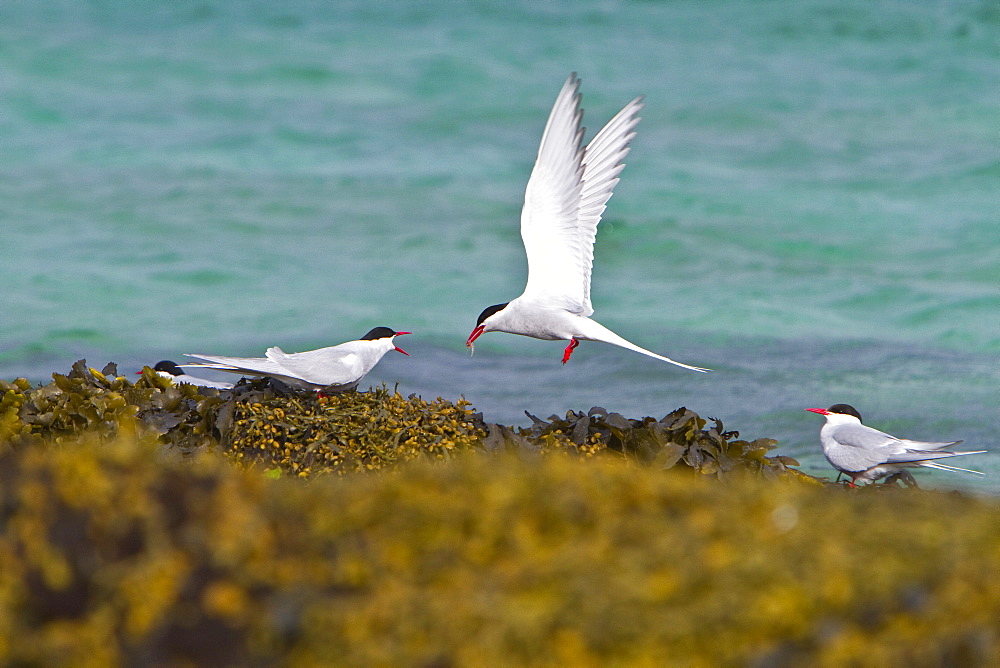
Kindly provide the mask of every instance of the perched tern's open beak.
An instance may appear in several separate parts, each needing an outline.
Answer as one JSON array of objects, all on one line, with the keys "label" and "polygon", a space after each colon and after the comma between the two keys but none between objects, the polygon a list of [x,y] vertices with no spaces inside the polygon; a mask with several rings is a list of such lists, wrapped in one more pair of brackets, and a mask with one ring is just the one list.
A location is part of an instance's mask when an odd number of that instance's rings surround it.
[{"label": "perched tern's open beak", "polygon": [[[394,346],[394,350],[403,354],[409,356],[409,353],[406,352],[397,346]],[[395,336],[405,335],[407,334],[411,334],[411,332],[396,332]]]},{"label": "perched tern's open beak", "polygon": [[808,411],[823,415],[829,415],[829,411],[825,409],[817,408],[807,408],[806,411]]},{"label": "perched tern's open beak", "polygon": [[484,333],[485,327],[484,325],[479,325],[472,331],[467,340],[466,345],[469,349],[470,347],[471,354],[474,354],[474,342],[478,337]]}]

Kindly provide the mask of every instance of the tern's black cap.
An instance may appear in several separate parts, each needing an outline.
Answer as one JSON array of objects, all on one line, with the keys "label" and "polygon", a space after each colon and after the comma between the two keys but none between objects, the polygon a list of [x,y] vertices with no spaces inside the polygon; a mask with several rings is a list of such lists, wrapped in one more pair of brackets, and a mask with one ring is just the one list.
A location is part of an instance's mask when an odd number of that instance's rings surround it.
[{"label": "tern's black cap", "polygon": [[183,375],[184,373],[174,361],[164,360],[157,363],[153,368],[155,371],[162,372],[166,372],[172,375],[177,376]]},{"label": "tern's black cap", "polygon": [[831,406],[827,409],[830,413],[834,413],[850,415],[856,417],[859,421],[863,420],[860,414],[853,406],[846,404],[836,404]]},{"label": "tern's black cap", "polygon": [[375,340],[385,338],[389,338],[395,336],[397,332],[387,327],[375,327],[358,340]]},{"label": "tern's black cap", "polygon": [[504,309],[509,303],[493,305],[483,310],[479,316],[476,325],[477,327],[483,323],[483,321],[492,315]]}]

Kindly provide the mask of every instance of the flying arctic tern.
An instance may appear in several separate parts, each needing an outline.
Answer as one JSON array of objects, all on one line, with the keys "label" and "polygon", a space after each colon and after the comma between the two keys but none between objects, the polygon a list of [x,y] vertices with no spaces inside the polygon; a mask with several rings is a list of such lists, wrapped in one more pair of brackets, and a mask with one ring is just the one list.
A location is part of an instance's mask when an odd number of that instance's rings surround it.
[{"label": "flying arctic tern", "polygon": [[189,364],[181,366],[207,368],[243,375],[262,376],[274,378],[296,388],[330,392],[340,392],[356,388],[358,384],[374,367],[386,353],[393,350],[409,355],[394,344],[394,337],[410,333],[395,331],[387,327],[376,327],[358,340],[346,342],[338,345],[300,353],[286,353],[277,347],[267,349],[265,358],[242,358],[192,354],[187,355],[210,363]]},{"label": "flying arctic tern", "polygon": [[692,370],[703,372],[708,370],[688,365],[657,354],[631,343],[590,318],[593,313],[590,295],[593,248],[598,224],[619,179],[643,102],[641,97],[630,102],[584,147],[578,78],[574,72],[567,80],[558,95],[545,127],[536,162],[527,185],[521,217],[521,234],[528,260],[528,279],[524,292],[513,301],[488,307],[480,315],[465,345],[474,351],[474,341],[484,333],[498,331],[548,340],[569,340],[562,359],[565,364],[581,340],[605,342]]},{"label": "flying arctic tern", "polygon": [[863,425],[859,412],[848,404],[836,404],[826,409],[810,408],[804,410],[826,416],[826,422],[819,432],[824,455],[833,467],[851,477],[852,488],[859,479],[872,482],[910,467],[923,467],[984,475],[980,472],[942,464],[938,460],[956,456],[981,454],[986,451],[951,451],[944,448],[960,444],[962,440],[950,442],[923,442],[899,438]]},{"label": "flying arctic tern", "polygon": [[[186,374],[181,369],[175,362],[168,360],[159,361],[152,369],[159,375],[169,379],[176,383],[186,383],[197,386],[221,389],[231,389],[234,384],[220,381],[213,381]],[[141,375],[142,371],[136,373]]]}]

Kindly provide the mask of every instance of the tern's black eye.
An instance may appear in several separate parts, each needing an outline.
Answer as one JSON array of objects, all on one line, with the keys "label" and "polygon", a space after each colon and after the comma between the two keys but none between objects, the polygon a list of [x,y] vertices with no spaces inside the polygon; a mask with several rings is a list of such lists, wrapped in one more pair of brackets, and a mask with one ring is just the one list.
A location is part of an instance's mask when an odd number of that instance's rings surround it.
[{"label": "tern's black eye", "polygon": [[852,406],[845,404],[836,404],[831,406],[827,409],[829,412],[854,416],[860,421],[862,420],[860,413]]},{"label": "tern's black eye", "polygon": [[481,325],[485,319],[498,312],[504,309],[509,303],[504,303],[502,304],[494,305],[489,307],[482,311],[477,320],[476,326]]},{"label": "tern's black eye", "polygon": [[387,327],[376,327],[371,330],[359,340],[374,340],[391,337],[396,335],[395,331]]}]

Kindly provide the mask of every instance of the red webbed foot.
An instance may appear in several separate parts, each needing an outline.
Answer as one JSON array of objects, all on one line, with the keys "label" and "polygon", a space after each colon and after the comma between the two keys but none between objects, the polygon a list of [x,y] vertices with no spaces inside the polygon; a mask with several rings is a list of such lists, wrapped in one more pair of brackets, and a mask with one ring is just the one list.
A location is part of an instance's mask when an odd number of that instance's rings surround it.
[{"label": "red webbed foot", "polygon": [[562,362],[564,364],[568,362],[571,356],[574,349],[579,345],[579,341],[574,338],[571,338],[570,342],[564,351]]}]

